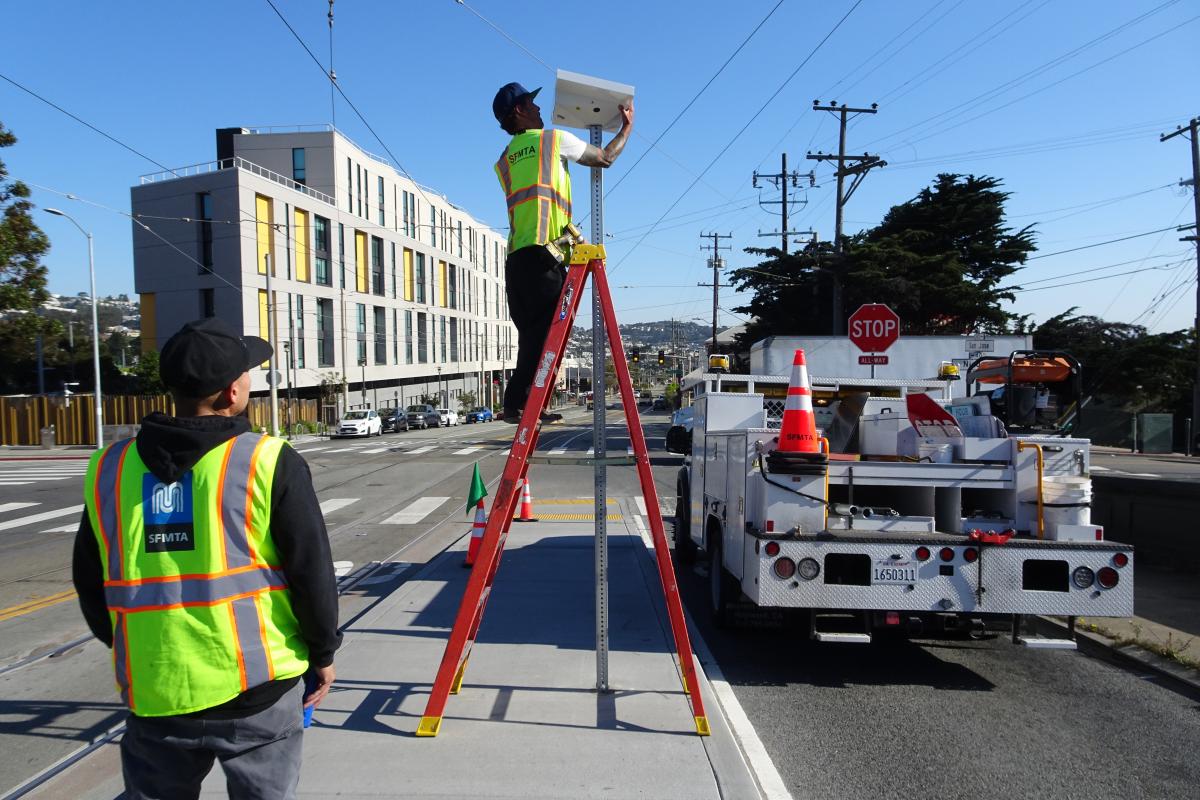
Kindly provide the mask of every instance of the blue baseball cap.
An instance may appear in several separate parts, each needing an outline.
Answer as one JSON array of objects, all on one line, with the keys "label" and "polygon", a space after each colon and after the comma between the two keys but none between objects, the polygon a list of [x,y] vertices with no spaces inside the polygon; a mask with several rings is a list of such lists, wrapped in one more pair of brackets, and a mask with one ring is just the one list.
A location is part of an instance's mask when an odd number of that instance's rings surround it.
[{"label": "blue baseball cap", "polygon": [[493,112],[497,121],[502,123],[524,98],[533,99],[540,92],[541,87],[528,92],[520,83],[512,82],[502,87],[497,93],[493,101]]}]

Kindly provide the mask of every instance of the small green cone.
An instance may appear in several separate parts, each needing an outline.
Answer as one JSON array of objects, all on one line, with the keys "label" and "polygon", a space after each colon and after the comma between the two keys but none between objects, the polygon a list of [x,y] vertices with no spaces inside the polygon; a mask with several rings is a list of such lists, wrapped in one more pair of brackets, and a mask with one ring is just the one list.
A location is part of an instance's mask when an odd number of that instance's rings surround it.
[{"label": "small green cone", "polygon": [[488,493],[479,469],[478,462],[474,466],[474,471],[466,505],[466,511],[467,515],[471,514],[475,508],[479,500],[485,497]]}]

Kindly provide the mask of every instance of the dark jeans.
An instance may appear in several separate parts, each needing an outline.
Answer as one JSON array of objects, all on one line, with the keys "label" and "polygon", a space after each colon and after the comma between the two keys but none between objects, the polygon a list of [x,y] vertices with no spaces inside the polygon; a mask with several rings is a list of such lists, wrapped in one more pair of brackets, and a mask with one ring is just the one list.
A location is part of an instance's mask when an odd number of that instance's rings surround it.
[{"label": "dark jeans", "polygon": [[269,708],[247,717],[234,719],[212,719],[185,716],[151,717],[130,716],[121,743],[121,757],[127,797],[131,800],[181,800],[198,797],[203,780],[218,758],[226,775],[228,796],[235,799],[294,798],[301,765],[303,681],[301,681]]},{"label": "dark jeans", "polygon": [[553,317],[565,276],[558,262],[541,246],[529,246],[509,255],[505,263],[506,291],[510,315],[518,333],[518,349],[516,365],[505,391],[503,405],[506,416],[523,409]]}]

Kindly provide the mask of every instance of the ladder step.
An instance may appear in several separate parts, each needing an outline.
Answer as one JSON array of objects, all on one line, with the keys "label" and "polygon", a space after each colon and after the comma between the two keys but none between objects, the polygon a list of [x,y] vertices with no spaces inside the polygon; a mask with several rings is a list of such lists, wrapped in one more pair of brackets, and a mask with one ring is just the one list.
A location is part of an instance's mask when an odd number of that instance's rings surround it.
[{"label": "ladder step", "polygon": [[816,641],[823,642],[856,643],[854,644],[870,644],[872,640],[871,634],[867,633],[844,632],[822,631],[813,631],[813,637]]},{"label": "ladder step", "polygon": [[612,466],[621,466],[636,465],[636,459],[630,456],[586,457],[579,457],[548,455],[532,455],[527,459],[531,463],[558,465],[589,466],[596,464],[604,464]]},{"label": "ladder step", "polygon": [[1017,641],[1023,646],[1034,649],[1061,650],[1077,650],[1077,644],[1073,639],[1051,638],[1032,636],[1028,637],[1024,636],[1020,636]]}]

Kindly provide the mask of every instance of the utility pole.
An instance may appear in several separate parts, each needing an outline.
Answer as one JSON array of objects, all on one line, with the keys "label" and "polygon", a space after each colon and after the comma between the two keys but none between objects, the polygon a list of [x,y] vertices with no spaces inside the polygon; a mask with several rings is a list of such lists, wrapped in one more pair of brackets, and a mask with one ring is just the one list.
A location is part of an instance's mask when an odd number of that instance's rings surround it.
[{"label": "utility pole", "polygon": [[[1196,374],[1193,386],[1192,420],[1194,432],[1195,426],[1200,425],[1200,116],[1190,120],[1187,126],[1180,126],[1173,133],[1160,136],[1160,143],[1182,135],[1190,139],[1191,147],[1192,177],[1191,183],[1196,226],[1193,235],[1181,238],[1194,243],[1196,250],[1197,270],[1196,311],[1194,319],[1194,336],[1196,340],[1197,352]],[[1191,455],[1194,449],[1194,442],[1188,441],[1185,448],[1187,454]],[[1181,185],[1186,185],[1186,181],[1180,181]]]},{"label": "utility pole", "polygon": [[752,187],[758,188],[758,182],[760,178],[770,183],[781,190],[781,199],[777,201],[760,200],[759,205],[781,205],[781,229],[779,233],[759,231],[758,235],[763,238],[777,235],[781,236],[781,249],[785,256],[788,252],[788,238],[792,235],[797,235],[802,232],[793,232],[788,230],[788,216],[789,204],[788,195],[789,181],[792,188],[798,188],[800,178],[808,178],[810,187],[815,186],[815,174],[811,171],[804,175],[793,170],[790,174],[787,168],[787,156],[786,152],[782,154],[781,169],[780,173],[760,173],[755,170],[752,174]]},{"label": "utility pole", "polygon": [[[808,153],[807,158],[811,160],[836,162],[837,193],[834,247],[839,260],[835,270],[841,270],[841,257],[844,252],[843,227],[844,207],[867,173],[871,168],[886,166],[886,162],[878,156],[866,154],[855,156],[846,156],[846,133],[848,120],[860,114],[877,114],[877,104],[873,103],[870,108],[854,108],[832,101],[826,106],[821,105],[819,100],[813,100],[813,111],[827,111],[840,116],[838,154]],[[843,307],[841,277],[838,271],[833,271],[833,335],[844,335],[845,316]],[[844,186],[845,177],[853,178],[848,190]]]},{"label": "utility pole", "polygon": [[712,239],[711,244],[702,244],[700,250],[710,250],[709,265],[713,270],[713,279],[712,284],[698,283],[698,286],[711,286],[713,290],[712,325],[712,343],[710,354],[715,354],[717,350],[717,332],[719,301],[719,288],[723,287],[720,281],[720,271],[724,265],[724,260],[719,255],[719,250],[731,250],[730,246],[723,246],[719,244],[720,239],[732,239],[732,234],[721,234],[715,233],[700,233],[702,239],[707,238]]}]

